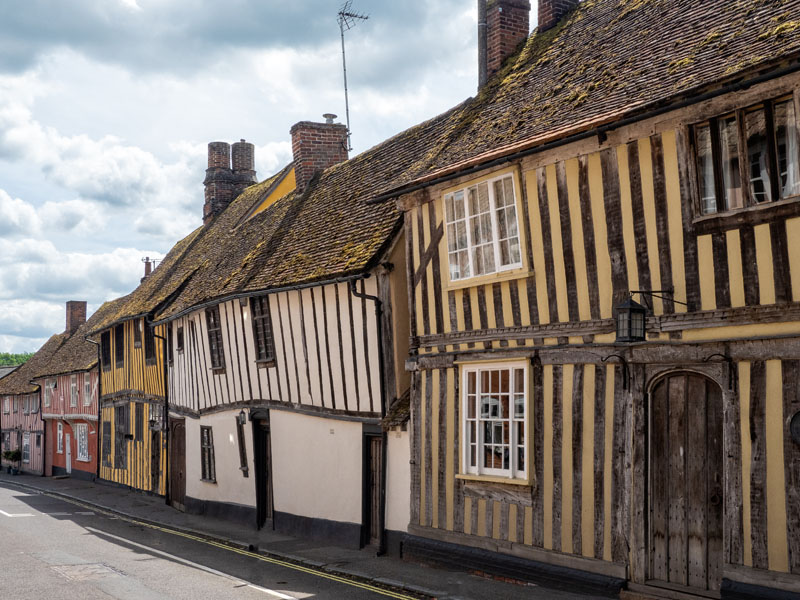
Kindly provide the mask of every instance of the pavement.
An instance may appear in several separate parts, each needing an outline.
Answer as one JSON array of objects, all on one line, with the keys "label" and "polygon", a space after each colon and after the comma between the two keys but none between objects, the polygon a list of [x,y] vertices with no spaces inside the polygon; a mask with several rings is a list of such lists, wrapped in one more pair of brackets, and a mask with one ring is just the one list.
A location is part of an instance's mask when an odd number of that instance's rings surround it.
[{"label": "pavement", "polygon": [[391,556],[376,556],[374,549],[355,550],[292,537],[265,530],[257,531],[251,527],[212,517],[186,514],[166,505],[164,499],[100,482],[93,482],[70,478],[58,479],[25,475],[12,476],[0,471],[0,482],[80,503],[86,506],[131,519],[170,529],[301,565],[320,571],[406,592],[420,597],[453,600],[520,599],[585,600],[591,596],[546,588],[531,584],[508,583],[463,572],[416,564]]}]

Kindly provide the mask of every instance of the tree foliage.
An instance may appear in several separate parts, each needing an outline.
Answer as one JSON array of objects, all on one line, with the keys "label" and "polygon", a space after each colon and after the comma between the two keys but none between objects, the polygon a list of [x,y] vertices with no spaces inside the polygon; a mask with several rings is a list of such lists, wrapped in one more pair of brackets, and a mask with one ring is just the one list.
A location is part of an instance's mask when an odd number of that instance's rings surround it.
[{"label": "tree foliage", "polygon": [[11,366],[23,364],[25,362],[33,356],[33,353],[20,353],[16,354],[14,353],[0,352],[0,366]]}]

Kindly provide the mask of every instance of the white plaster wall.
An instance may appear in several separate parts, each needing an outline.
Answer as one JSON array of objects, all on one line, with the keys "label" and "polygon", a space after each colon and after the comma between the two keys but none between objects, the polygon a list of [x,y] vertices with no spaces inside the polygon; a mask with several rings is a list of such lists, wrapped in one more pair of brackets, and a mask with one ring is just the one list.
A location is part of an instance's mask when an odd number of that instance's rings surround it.
[{"label": "white plaster wall", "polygon": [[362,424],[272,410],[270,414],[273,471],[274,475],[273,496],[275,510],[301,516],[360,524],[362,517]]},{"label": "white plaster wall", "polygon": [[[252,425],[249,421],[244,427],[249,476],[245,478],[240,468],[240,463],[235,418],[240,414],[238,410],[205,415],[198,419],[186,418],[186,470],[187,474],[186,491],[187,495],[197,499],[231,503],[248,506],[255,506],[255,478],[253,452]],[[200,426],[212,426],[214,444],[216,484],[207,482],[201,480],[201,461]]]},{"label": "white plaster wall", "polygon": [[387,530],[407,532],[410,517],[410,439],[408,431],[387,431],[387,476],[386,480],[387,490],[387,499],[385,524]]}]

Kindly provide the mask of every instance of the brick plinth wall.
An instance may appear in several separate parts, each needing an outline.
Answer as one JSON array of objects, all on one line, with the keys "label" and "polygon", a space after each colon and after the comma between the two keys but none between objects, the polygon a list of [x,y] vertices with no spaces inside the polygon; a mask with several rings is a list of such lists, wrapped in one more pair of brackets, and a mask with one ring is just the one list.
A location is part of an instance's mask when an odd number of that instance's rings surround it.
[{"label": "brick plinth wall", "polygon": [[539,0],[538,5],[538,31],[543,32],[553,27],[560,21],[562,17],[579,5],[579,0]]},{"label": "brick plinth wall", "polygon": [[87,301],[66,301],[66,333],[74,333],[82,324],[86,322],[87,305]]},{"label": "brick plinth wall", "polygon": [[317,123],[305,121],[295,124],[291,129],[292,145],[297,192],[302,192],[316,173],[329,167],[348,159],[347,142],[347,128],[344,124],[330,123]]},{"label": "brick plinth wall", "polygon": [[[490,77],[500,69],[505,59],[516,51],[520,43],[527,39],[530,31],[530,15],[531,5],[528,0],[488,0],[487,5],[487,69]],[[554,4],[556,0],[549,0]]]}]

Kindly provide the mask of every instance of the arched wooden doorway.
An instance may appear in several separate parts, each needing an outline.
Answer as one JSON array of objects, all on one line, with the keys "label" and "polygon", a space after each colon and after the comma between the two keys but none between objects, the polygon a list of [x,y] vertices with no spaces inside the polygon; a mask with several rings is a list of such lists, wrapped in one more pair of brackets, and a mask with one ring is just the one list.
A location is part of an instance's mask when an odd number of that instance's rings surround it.
[{"label": "arched wooden doorway", "polygon": [[648,516],[649,520],[649,583],[699,592],[720,590],[721,580],[723,533],[723,402],[721,388],[710,379],[692,372],[673,372],[659,379],[650,392],[648,452],[649,462]]}]

